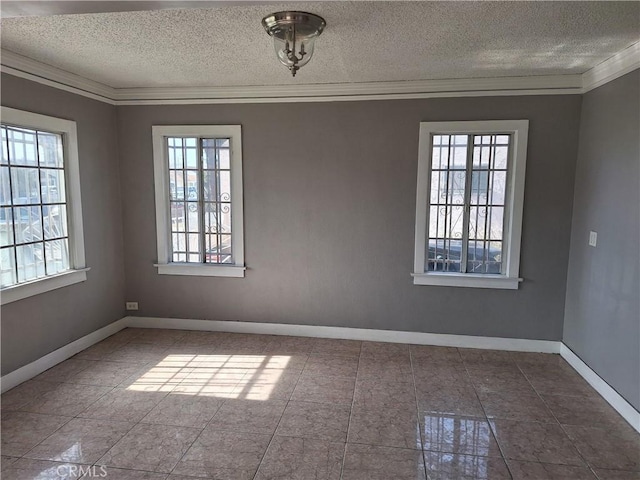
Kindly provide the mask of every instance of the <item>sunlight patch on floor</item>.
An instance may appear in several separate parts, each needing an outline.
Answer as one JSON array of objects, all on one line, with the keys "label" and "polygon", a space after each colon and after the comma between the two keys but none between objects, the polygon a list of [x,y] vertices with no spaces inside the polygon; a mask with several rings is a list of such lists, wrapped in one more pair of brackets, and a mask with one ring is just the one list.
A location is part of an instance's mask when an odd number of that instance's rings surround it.
[{"label": "sunlight patch on floor", "polygon": [[175,394],[216,397],[238,399],[265,400],[269,399],[273,390],[277,385],[290,360],[290,355],[257,355],[171,354],[143,373],[128,386],[126,390],[152,392],[169,392]]}]

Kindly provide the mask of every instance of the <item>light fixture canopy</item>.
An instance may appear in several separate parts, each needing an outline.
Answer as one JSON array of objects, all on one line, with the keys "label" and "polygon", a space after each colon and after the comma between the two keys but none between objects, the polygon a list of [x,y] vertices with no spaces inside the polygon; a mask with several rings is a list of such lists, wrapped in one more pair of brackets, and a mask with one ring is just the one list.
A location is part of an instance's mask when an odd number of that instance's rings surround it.
[{"label": "light fixture canopy", "polygon": [[327,24],[324,19],[311,13],[296,11],[283,11],[268,15],[262,20],[262,24],[269,35],[273,37],[275,51],[281,63],[288,67],[294,77],[299,69],[308,63],[313,55],[315,39],[321,34]]}]

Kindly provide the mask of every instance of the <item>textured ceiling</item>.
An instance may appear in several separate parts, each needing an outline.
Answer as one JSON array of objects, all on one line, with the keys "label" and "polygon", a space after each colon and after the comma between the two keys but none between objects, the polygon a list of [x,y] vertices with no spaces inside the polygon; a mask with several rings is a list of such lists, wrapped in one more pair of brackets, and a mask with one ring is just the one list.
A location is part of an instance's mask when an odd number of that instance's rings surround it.
[{"label": "textured ceiling", "polygon": [[[12,18],[2,19],[2,48],[117,88],[135,87],[220,86],[305,84],[568,74],[582,73],[640,39],[640,2],[299,2],[280,4],[237,6],[208,9],[186,9]],[[276,59],[271,40],[259,24],[267,13],[285,9],[306,10],[324,17],[329,25],[317,42],[313,59],[294,79]]]}]

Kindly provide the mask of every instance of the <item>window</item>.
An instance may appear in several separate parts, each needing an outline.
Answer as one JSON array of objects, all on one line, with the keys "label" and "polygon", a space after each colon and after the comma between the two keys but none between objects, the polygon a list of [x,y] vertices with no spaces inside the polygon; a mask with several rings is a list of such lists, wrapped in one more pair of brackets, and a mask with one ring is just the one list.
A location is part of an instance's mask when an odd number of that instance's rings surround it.
[{"label": "window", "polygon": [[80,197],[76,126],[75,122],[13,109],[2,106],[1,130],[2,152],[0,163],[0,267],[1,303],[5,304],[27,297],[86,280]]},{"label": "window", "polygon": [[154,126],[152,130],[153,137],[157,227],[158,262],[158,274],[243,277],[244,270],[241,127],[236,125],[214,126]]},{"label": "window", "polygon": [[519,121],[427,122],[420,124],[420,137],[417,192],[414,284],[490,288],[517,289],[519,284],[519,263],[528,126],[528,120]]}]

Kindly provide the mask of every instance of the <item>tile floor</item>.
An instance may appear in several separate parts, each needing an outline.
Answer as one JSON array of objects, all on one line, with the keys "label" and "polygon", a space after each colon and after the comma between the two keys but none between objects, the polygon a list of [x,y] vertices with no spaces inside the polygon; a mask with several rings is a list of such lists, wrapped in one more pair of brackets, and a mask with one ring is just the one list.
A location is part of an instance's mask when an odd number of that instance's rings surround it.
[{"label": "tile floor", "polygon": [[128,328],[2,395],[2,479],[106,478],[116,480],[183,480],[203,477],[218,480],[285,479],[307,480],[530,479],[640,479],[640,437],[557,355],[532,354],[338,340]]}]

